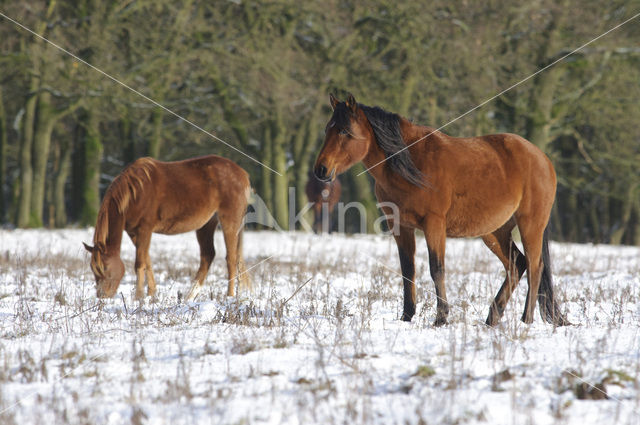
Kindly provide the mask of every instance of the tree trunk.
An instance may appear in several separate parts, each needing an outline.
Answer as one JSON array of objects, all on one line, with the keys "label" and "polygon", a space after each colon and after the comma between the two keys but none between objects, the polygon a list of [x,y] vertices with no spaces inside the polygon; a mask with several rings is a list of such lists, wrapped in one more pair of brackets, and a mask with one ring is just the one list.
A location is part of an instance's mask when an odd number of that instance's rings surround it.
[{"label": "tree trunk", "polygon": [[70,199],[69,221],[78,222],[80,218],[80,214],[82,210],[85,173],[85,142],[86,132],[84,124],[85,116],[85,112],[82,112],[73,124],[72,141],[70,191],[67,195]]},{"label": "tree trunk", "polygon": [[[19,166],[20,170],[19,175],[19,186],[16,215],[16,226],[23,228],[28,226],[29,222],[29,210],[31,202],[33,173],[32,166],[32,154],[33,134],[37,99],[37,95],[32,92],[26,103],[22,123]],[[32,89],[38,86],[36,77],[32,77],[32,81],[31,85]]]},{"label": "tree trunk", "polygon": [[309,132],[309,121],[304,121],[298,128],[293,141],[293,153],[295,166],[293,170],[294,175],[295,195],[295,205],[296,213],[304,207],[308,201],[305,191],[305,186],[309,178],[308,174],[309,168],[309,161],[303,153],[305,141],[308,144],[314,144],[315,140],[311,139]]},{"label": "tree trunk", "polygon": [[577,216],[572,218],[568,216],[567,225],[568,229],[566,232],[566,240],[574,242],[578,242],[582,235],[581,236],[583,225],[583,215],[578,208],[578,195],[573,191],[567,195],[567,200],[566,204],[567,206],[566,210],[573,213]]},{"label": "tree trunk", "polygon": [[281,113],[278,109],[276,113],[276,118],[273,124],[272,145],[272,158],[273,168],[281,175],[273,174],[274,189],[273,194],[274,217],[282,229],[288,229],[288,183],[286,161],[287,163],[286,152],[286,130]]},{"label": "tree trunk", "polygon": [[[28,49],[23,45],[23,51],[28,51],[28,55],[34,58],[32,66],[28,97],[25,106],[25,112],[23,117],[20,147],[20,156],[19,165],[20,169],[18,195],[15,219],[17,227],[27,227],[29,224],[33,182],[32,154],[36,108],[41,80],[40,74],[42,67],[42,51],[47,48],[38,44],[34,44]],[[56,5],[56,0],[50,0],[47,6],[47,10],[44,18],[36,25],[35,32],[39,34],[43,34],[47,28],[47,24],[52,15]]]},{"label": "tree trunk", "polygon": [[[415,87],[418,81],[417,76],[412,67],[408,72],[409,75],[404,79],[403,84],[403,90],[399,93],[402,93],[398,102],[398,109],[397,113],[402,116],[408,117],[410,110],[411,102],[415,95],[414,93]],[[435,121],[428,124],[431,125],[435,125]]]},{"label": "tree trunk", "polygon": [[159,157],[161,148],[162,138],[163,112],[163,110],[159,108],[155,108],[152,114],[152,133],[151,138],[149,142],[148,152],[148,156],[156,159],[160,159]]},{"label": "tree trunk", "polygon": [[377,200],[371,188],[371,184],[369,180],[369,175],[366,173],[362,175],[358,176],[361,172],[365,171],[365,167],[360,163],[349,170],[348,175],[352,182],[352,186],[355,192],[351,198],[363,204],[366,212],[366,221],[367,227],[366,231],[369,233],[373,232],[373,224],[379,216],[379,211],[376,206]]},{"label": "tree trunk", "polygon": [[45,91],[39,95],[38,99],[33,144],[32,160],[33,162],[33,183],[30,210],[30,227],[39,227],[43,225],[43,210],[45,201],[45,197],[47,168],[51,143],[51,138],[55,124],[67,114],[75,110],[80,104],[80,99],[61,109],[54,109],[52,103],[51,93]]},{"label": "tree trunk", "polygon": [[[544,152],[550,140],[550,132],[554,94],[560,79],[563,67],[553,67],[535,76],[529,102],[529,113],[526,124],[526,138],[537,146]],[[545,39],[542,43],[538,52],[537,61],[539,67],[541,68],[549,64],[558,49],[560,33],[566,12],[560,7],[544,32]]]},{"label": "tree trunk", "polygon": [[100,137],[99,126],[99,122],[96,116],[93,112],[89,111],[86,121],[85,146],[85,174],[83,190],[83,203],[80,221],[81,225],[95,225],[100,204],[100,169],[103,152],[103,148]]},{"label": "tree trunk", "polygon": [[71,144],[66,138],[60,140],[59,146],[58,165],[54,178],[53,194],[52,198],[53,208],[53,223],[55,227],[60,228],[66,226],[67,222],[67,218],[65,202],[65,186],[71,166]]},{"label": "tree trunk", "polygon": [[438,106],[436,97],[430,97],[429,99],[429,103],[430,107],[428,113],[429,118],[429,122],[428,125],[431,126],[437,126]]},{"label": "tree trunk", "polygon": [[122,157],[125,164],[129,164],[133,162],[136,158],[136,154],[134,133],[133,128],[129,114],[120,119],[120,137],[124,140],[123,147]]},{"label": "tree trunk", "polygon": [[7,183],[6,159],[7,147],[7,141],[8,133],[6,123],[6,116],[4,106],[4,101],[2,93],[2,86],[0,86],[0,223],[4,222],[7,214],[6,210],[7,206],[5,202],[5,187]]},{"label": "tree trunk", "polygon": [[561,70],[552,68],[540,74],[536,78],[535,85],[531,99],[529,115],[527,119],[526,134],[526,138],[545,152],[547,146],[550,142],[550,132],[552,116],[553,100],[555,92],[561,76]]},{"label": "tree trunk", "polygon": [[638,196],[634,204],[634,211],[631,230],[632,244],[640,247],[640,196]]},{"label": "tree trunk", "polygon": [[599,218],[598,211],[598,206],[601,201],[598,196],[592,198],[590,211],[589,215],[590,219],[590,223],[593,240],[596,243],[603,243],[603,240],[601,231],[601,222]]},{"label": "tree trunk", "polygon": [[638,183],[629,186],[628,190],[627,197],[620,201],[622,204],[620,214],[615,215],[620,218],[619,227],[611,232],[610,241],[611,244],[616,245],[622,244],[625,234],[633,232],[630,223],[633,212],[633,208],[636,203],[635,199],[635,195]]},{"label": "tree trunk", "polygon": [[43,224],[43,209],[45,198],[45,186],[47,166],[50,148],[51,136],[55,120],[53,116],[51,101],[51,94],[45,90],[38,97],[34,134],[32,148],[32,156],[33,178],[31,199],[30,204],[29,227],[41,227]]},{"label": "tree trunk", "polygon": [[[317,150],[319,143],[319,116],[322,110],[322,103],[319,99],[310,114],[309,119],[305,121],[300,127],[293,143],[293,151],[295,166],[294,170],[296,190],[296,208],[299,212],[308,202],[305,191],[305,187],[309,177],[309,170]],[[307,214],[312,215],[311,210]]]},{"label": "tree trunk", "polygon": [[[271,214],[273,211],[273,189],[272,185],[275,174],[270,170],[265,167],[261,167],[261,173],[262,177],[260,183],[260,195],[264,204]],[[269,125],[266,125],[264,129],[263,138],[262,154],[260,159],[262,163],[270,167],[272,166],[272,147],[271,149],[272,142],[271,129]]]},{"label": "tree trunk", "polygon": [[225,122],[231,129],[236,136],[240,144],[244,149],[248,148],[249,135],[245,124],[238,116],[235,112],[229,95],[227,86],[218,75],[212,77],[213,81],[214,89],[219,99],[219,103],[222,109]]}]

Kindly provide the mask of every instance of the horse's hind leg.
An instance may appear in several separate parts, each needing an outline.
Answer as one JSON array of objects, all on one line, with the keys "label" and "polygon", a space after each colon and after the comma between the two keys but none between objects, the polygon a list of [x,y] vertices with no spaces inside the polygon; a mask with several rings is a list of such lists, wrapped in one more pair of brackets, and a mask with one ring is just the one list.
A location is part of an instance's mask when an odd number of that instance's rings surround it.
[{"label": "horse's hind leg", "polygon": [[534,220],[533,217],[524,216],[518,216],[517,221],[521,236],[527,262],[527,266],[528,290],[523,314],[521,320],[528,324],[532,323],[534,318],[534,312],[538,294],[543,266],[542,255],[543,233],[547,223],[541,220]]},{"label": "horse's hind leg", "polygon": [[213,236],[218,223],[218,218],[215,214],[205,225],[196,231],[196,235],[200,249],[200,265],[195,277],[194,281],[186,298],[187,301],[191,301],[197,296],[201,289],[212,262],[215,256],[215,250]]},{"label": "horse's hind leg", "polygon": [[238,248],[237,250],[238,276],[239,284],[241,289],[252,290],[252,285],[250,277],[245,265],[243,253],[243,229],[242,226],[238,235],[238,240],[237,244]]},{"label": "horse's hind leg", "polygon": [[505,279],[490,307],[489,313],[486,320],[486,324],[490,326],[497,325],[511,296],[513,291],[519,282],[526,269],[526,259],[512,240],[511,232],[515,226],[515,221],[511,220],[502,227],[490,234],[483,236],[482,239],[487,246],[501,261],[505,269],[506,274]]},{"label": "horse's hind leg", "polygon": [[238,266],[238,243],[244,223],[243,220],[243,216],[230,215],[220,217],[222,225],[226,250],[227,251],[226,258],[228,273],[228,285],[227,296],[235,296],[235,286]]}]

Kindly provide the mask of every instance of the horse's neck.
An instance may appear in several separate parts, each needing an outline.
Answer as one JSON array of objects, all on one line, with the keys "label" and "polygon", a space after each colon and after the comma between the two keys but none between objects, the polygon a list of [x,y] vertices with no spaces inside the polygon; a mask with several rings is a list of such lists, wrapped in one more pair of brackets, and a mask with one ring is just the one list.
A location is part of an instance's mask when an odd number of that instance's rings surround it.
[{"label": "horse's neck", "polygon": [[[435,128],[426,126],[416,125],[405,119],[402,119],[401,124],[401,130],[405,144],[411,145],[415,143],[426,143],[429,136],[433,135],[442,134]],[[421,140],[418,142],[416,141]]]},{"label": "horse's neck", "polygon": [[362,161],[367,171],[369,172],[376,182],[383,182],[388,172],[388,164],[384,162],[386,158],[384,153],[372,137],[368,151]]},{"label": "horse's neck", "polygon": [[[387,158],[385,154],[376,141],[374,136],[372,136],[369,148],[367,153],[363,159],[363,163],[368,171],[376,181],[378,184],[383,184],[392,178],[393,174],[386,160]],[[412,140],[413,134],[417,126],[415,126],[409,121],[402,117],[400,123],[401,131],[405,144],[409,145],[408,141]]]},{"label": "horse's neck", "polygon": [[[366,157],[362,161],[367,170],[378,184],[385,186],[389,184],[397,186],[398,183],[403,184],[404,180],[395,174],[388,165],[386,154],[372,138]],[[410,146],[422,137],[427,136],[436,130],[429,127],[425,127],[412,124],[409,120],[401,117],[400,127],[405,145]]]},{"label": "horse's neck", "polygon": [[119,212],[115,202],[109,202],[107,206],[108,210],[107,212],[108,216],[108,224],[106,232],[106,241],[105,245],[109,255],[119,255],[120,251],[124,228],[125,226],[125,219],[124,214]]}]

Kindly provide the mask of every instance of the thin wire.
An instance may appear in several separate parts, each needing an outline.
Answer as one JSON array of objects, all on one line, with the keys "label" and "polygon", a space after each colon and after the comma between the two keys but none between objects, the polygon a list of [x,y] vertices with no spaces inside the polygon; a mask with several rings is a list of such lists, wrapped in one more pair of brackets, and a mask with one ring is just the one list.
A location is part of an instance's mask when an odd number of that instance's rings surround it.
[{"label": "thin wire", "polygon": [[636,18],[640,15],[640,13],[637,14],[612,28],[600,35],[577,48],[542,68],[520,81],[514,84],[476,106],[454,119],[410,144],[398,151],[375,164],[358,174],[359,176],[385,162],[389,159],[395,156],[440,130],[444,128],[483,106],[488,103],[507,92],[523,83],[551,67],[587,46]]},{"label": "thin wire", "polygon": [[225,141],[182,116],[166,107],[135,89],[77,56],[69,51],[32,30],[19,22],[0,12],[1,16],[18,26],[70,56],[120,85],[133,92],[144,99],[158,107],[180,119],[214,139],[222,143],[237,152],[275,173],[282,176],[282,174],[249,155]]}]

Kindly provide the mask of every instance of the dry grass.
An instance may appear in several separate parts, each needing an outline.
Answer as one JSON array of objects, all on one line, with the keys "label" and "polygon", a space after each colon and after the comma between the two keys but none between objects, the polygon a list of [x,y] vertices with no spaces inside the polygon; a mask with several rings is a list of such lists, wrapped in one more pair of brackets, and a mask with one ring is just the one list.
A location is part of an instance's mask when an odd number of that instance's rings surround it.
[{"label": "dry grass", "polygon": [[640,361],[637,332],[640,298],[638,277],[640,250],[553,245],[558,296],[576,326],[556,329],[537,320],[531,327],[520,322],[527,281],[518,287],[499,327],[491,329],[483,325],[490,302],[503,278],[499,262],[477,241],[454,241],[447,252],[447,291],[451,305],[450,324],[434,329],[435,301],[424,245],[418,240],[417,271],[418,312],[411,325],[398,321],[403,303],[396,250],[388,239],[266,234],[282,242],[258,246],[261,235],[249,233],[247,247],[249,266],[277,254],[252,270],[254,290],[232,299],[226,297],[224,253],[219,252],[199,302],[187,305],[178,302],[197,266],[197,251],[157,244],[152,256],[160,287],[156,301],[133,302],[132,256],[126,257],[127,275],[115,300],[95,300],[92,279],[84,255],[54,255],[0,252],[0,313],[4,317],[0,330],[0,411],[0,423],[26,422],[41,416],[58,423],[190,423],[204,420],[225,423],[457,423],[586,422],[582,410],[597,419],[614,415],[620,423],[636,423]]}]

